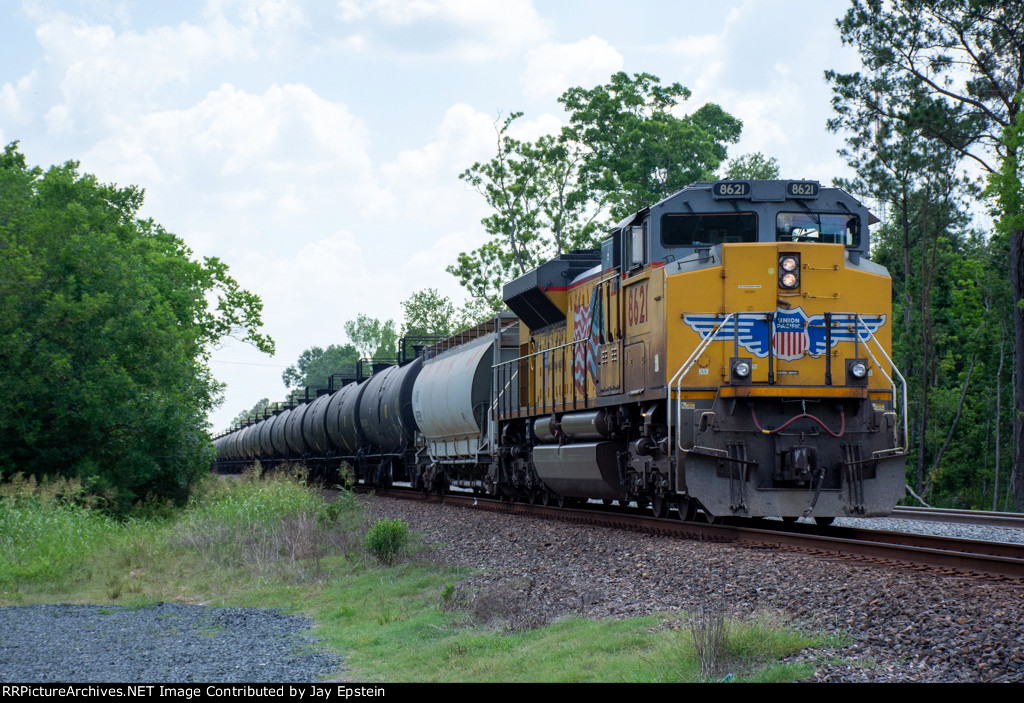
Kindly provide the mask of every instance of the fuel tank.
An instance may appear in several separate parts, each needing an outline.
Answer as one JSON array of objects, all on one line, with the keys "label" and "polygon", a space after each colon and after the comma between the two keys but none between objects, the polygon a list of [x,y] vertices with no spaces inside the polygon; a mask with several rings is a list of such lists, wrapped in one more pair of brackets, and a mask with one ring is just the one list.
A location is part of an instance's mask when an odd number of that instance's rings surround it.
[{"label": "fuel tank", "polygon": [[326,429],[329,439],[342,455],[354,455],[363,442],[358,422],[359,400],[369,381],[364,381],[360,383],[350,383],[333,394],[327,406]]},{"label": "fuel tank", "polygon": [[319,456],[323,456],[327,451],[329,444],[326,429],[327,408],[331,398],[330,394],[324,394],[312,402],[303,419],[303,434],[308,451],[315,453]]},{"label": "fuel tank", "polygon": [[275,458],[284,458],[288,457],[288,448],[285,438],[285,428],[288,417],[290,417],[292,410],[288,409],[276,416],[274,424],[271,430],[271,440],[273,447]]},{"label": "fuel tank", "polygon": [[412,440],[416,425],[411,400],[415,382],[423,366],[422,358],[418,358],[412,362],[401,367],[392,366],[376,374],[369,379],[360,400],[358,421],[363,434],[371,445],[370,454],[392,454],[402,451]]},{"label": "fuel tank", "polygon": [[285,440],[289,450],[289,456],[294,457],[299,457],[306,453],[306,444],[304,439],[302,430],[303,426],[303,419],[310,406],[307,402],[292,409],[285,426]]}]

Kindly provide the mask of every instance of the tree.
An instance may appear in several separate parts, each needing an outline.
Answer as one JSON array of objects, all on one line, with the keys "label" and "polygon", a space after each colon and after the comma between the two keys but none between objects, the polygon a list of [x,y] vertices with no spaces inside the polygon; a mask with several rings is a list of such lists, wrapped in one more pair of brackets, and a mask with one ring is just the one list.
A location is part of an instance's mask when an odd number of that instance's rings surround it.
[{"label": "tree", "polygon": [[25,158],[12,143],[0,157],[0,354],[4,367],[0,387],[6,406],[0,417],[0,472],[5,478],[15,472],[80,477],[88,490],[105,497],[114,510],[150,495],[177,500],[185,499],[193,482],[207,471],[213,454],[204,414],[219,401],[220,388],[207,367],[211,347],[226,335],[238,336],[271,353],[273,341],[259,333],[261,301],[238,287],[221,261],[208,257],[196,262],[183,242],[151,220],[137,219],[144,191],[101,184],[93,176],[80,174],[74,161],[44,171],[27,167]]},{"label": "tree", "polygon": [[726,169],[725,178],[735,180],[777,180],[780,176],[780,170],[778,162],[774,157],[766,157],[760,152],[749,153],[731,160]]},{"label": "tree", "polygon": [[589,89],[569,88],[559,99],[570,114],[569,135],[586,148],[586,159],[581,172],[582,184],[590,198],[610,207],[611,220],[616,221],[643,207],[654,203],[696,181],[710,179],[726,156],[726,145],[738,141],[743,123],[710,102],[689,115],[679,117],[672,112],[692,94],[678,82],[663,87],[658,78],[646,73],[630,75],[620,72],[613,75],[609,83]]},{"label": "tree", "polygon": [[262,419],[264,412],[270,404],[269,398],[261,398],[250,410],[241,412],[236,416],[232,422],[233,425],[243,425],[252,419]]},{"label": "tree", "polygon": [[465,325],[462,314],[457,314],[454,305],[447,296],[441,296],[435,288],[428,288],[417,292],[401,303],[405,318],[402,330],[402,336],[448,336],[461,329]]},{"label": "tree", "polygon": [[482,195],[494,212],[481,221],[491,239],[475,251],[459,255],[457,263],[447,268],[471,294],[476,312],[493,314],[503,308],[502,285],[549,259],[573,249],[596,247],[600,216],[610,216],[609,226],[627,214],[659,200],[694,181],[710,178],[726,156],[726,144],[737,142],[742,124],[715,104],[705,105],[689,116],[678,117],[673,112],[691,94],[678,83],[663,87],[654,75],[616,73],[608,84],[587,90],[579,87],[568,89],[560,99],[570,114],[570,123],[556,135],[546,135],[533,142],[521,142],[510,135],[511,126],[523,113],[513,113],[496,125],[497,154],[489,163],[476,163],[459,176]]},{"label": "tree", "polygon": [[314,389],[328,388],[331,375],[341,373],[352,372],[359,360],[359,353],[351,343],[344,345],[330,345],[325,349],[315,346],[303,351],[295,364],[288,367],[282,374],[282,380],[286,388],[293,389],[309,388]]},{"label": "tree", "polygon": [[[1002,172],[1004,163],[1017,161],[1017,149],[1005,139],[1008,127],[1014,123],[1020,107],[1013,99],[1024,87],[1024,7],[1019,2],[1007,3],[990,0],[975,0],[969,3],[905,1],[884,5],[873,0],[867,3],[856,2],[839,25],[846,41],[857,46],[869,71],[868,76],[836,76],[836,83],[846,94],[857,95],[882,118],[899,120],[924,138],[943,145],[992,174]],[[1015,505],[1024,510],[1024,340],[1024,312],[1018,306],[1013,313],[1015,345]],[[1024,232],[1013,224],[1019,214],[997,201],[995,215],[1006,243],[1014,301],[1024,299]],[[871,103],[871,94],[886,97]]]},{"label": "tree", "polygon": [[393,319],[383,322],[360,313],[355,321],[347,321],[344,326],[346,334],[362,358],[366,358],[378,361],[389,361],[393,363],[397,356],[397,334]]},{"label": "tree", "polygon": [[473,252],[459,254],[457,264],[446,267],[491,315],[502,309],[501,290],[503,283],[525,273],[549,258],[576,248],[592,246],[599,208],[591,204],[586,194],[578,188],[579,170],[585,159],[584,148],[565,133],[558,137],[545,134],[534,143],[517,140],[509,134],[511,124],[523,114],[514,112],[499,124],[495,123],[497,155],[487,163],[476,163],[458,176],[482,195],[494,212],[481,221],[491,240]]},{"label": "tree", "polygon": [[[1009,138],[1011,125],[1016,124],[1021,105],[1013,98],[1024,89],[1024,3],[999,0],[891,0],[856,0],[838,25],[844,42],[858,48],[866,73],[845,74],[827,73],[834,86],[834,101],[841,120],[856,116],[862,141],[885,124],[898,125],[903,134],[928,144],[933,153],[938,145],[957,156],[957,163],[969,162],[992,174],[1013,171],[1019,189],[1018,146]],[[1024,313],[1019,304],[1024,297],[1024,232],[1021,228],[1019,202],[996,197],[994,204],[1000,235],[1005,240],[1013,300],[1017,303],[1012,312],[1015,343],[1014,381],[1015,387],[1015,506],[1024,510]],[[992,192],[1006,192],[997,186]]]}]

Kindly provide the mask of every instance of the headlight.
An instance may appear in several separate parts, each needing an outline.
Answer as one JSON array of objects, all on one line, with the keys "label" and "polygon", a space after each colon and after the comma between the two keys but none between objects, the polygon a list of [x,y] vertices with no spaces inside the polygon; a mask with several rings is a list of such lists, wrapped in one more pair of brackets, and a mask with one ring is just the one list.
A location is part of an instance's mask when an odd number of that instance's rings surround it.
[{"label": "headlight", "polygon": [[751,366],[749,362],[744,361],[740,361],[735,364],[733,368],[735,375],[741,378],[745,378],[749,376],[751,371]]},{"label": "headlight", "polygon": [[779,266],[779,287],[785,289],[791,289],[796,288],[799,284],[799,257],[794,255],[784,255],[779,258],[778,264]]},{"label": "headlight", "polygon": [[867,373],[867,367],[865,363],[858,361],[855,362],[850,365],[850,372],[855,378],[861,379],[865,377]]}]

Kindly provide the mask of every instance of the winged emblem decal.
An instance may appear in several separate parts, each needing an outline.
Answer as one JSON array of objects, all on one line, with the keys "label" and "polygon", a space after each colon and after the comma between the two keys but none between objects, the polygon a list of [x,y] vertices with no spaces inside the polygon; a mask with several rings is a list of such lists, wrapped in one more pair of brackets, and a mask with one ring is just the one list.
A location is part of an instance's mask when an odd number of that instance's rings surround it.
[{"label": "winged emblem decal", "polygon": [[[772,350],[776,358],[789,361],[799,359],[805,355],[820,356],[826,352],[826,323],[824,314],[807,316],[800,307],[792,309],[778,308],[770,322],[765,313],[740,313],[738,321],[734,318],[715,335],[715,341],[732,342],[737,341],[741,347],[757,358],[766,358]],[[861,315],[859,324],[855,314],[833,313],[831,321],[831,347],[836,346],[840,342],[851,342],[858,339],[857,329],[859,325],[859,340],[865,340],[878,331],[886,322],[886,315]],[[684,316],[683,321],[704,339],[711,334],[726,320],[727,316],[714,314],[692,314]]]}]

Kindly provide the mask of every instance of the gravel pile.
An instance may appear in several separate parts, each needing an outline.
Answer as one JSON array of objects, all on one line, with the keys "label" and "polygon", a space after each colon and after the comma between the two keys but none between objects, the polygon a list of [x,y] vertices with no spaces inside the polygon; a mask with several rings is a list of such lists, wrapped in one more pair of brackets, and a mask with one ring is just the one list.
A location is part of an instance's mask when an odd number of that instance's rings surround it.
[{"label": "gravel pile", "polygon": [[0,608],[0,682],[33,683],[157,683],[180,682],[233,683],[308,682],[336,671],[341,663],[337,656],[316,650],[315,640],[303,634],[313,623],[307,619],[270,610],[242,608],[216,608],[168,603],[161,603],[153,607],[138,609],[83,605],[32,605]]},{"label": "gravel pile", "polygon": [[[370,508],[379,515],[403,518],[434,547],[431,558],[442,562],[486,569],[486,573],[459,586],[473,607],[486,609],[489,602],[515,605],[509,616],[512,626],[533,625],[570,614],[602,618],[621,618],[666,611],[719,607],[741,618],[760,613],[780,616],[808,631],[837,633],[835,648],[795,657],[814,660],[819,681],[850,682],[899,682],[1024,681],[1024,586],[951,577],[776,552],[642,535],[625,531],[474,511],[440,505],[374,498]],[[940,523],[930,523],[937,530],[951,529]]]}]

